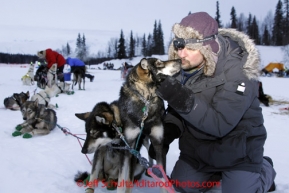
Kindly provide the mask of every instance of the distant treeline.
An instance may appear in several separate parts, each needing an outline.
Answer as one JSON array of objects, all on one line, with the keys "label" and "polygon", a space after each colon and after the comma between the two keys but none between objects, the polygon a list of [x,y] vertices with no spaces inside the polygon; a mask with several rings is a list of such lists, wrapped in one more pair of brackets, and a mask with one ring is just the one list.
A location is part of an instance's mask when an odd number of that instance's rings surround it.
[{"label": "distant treeline", "polygon": [[0,51],[0,63],[8,63],[6,64],[11,63],[22,64],[34,62],[39,59],[38,58],[36,55],[20,54],[15,54],[1,53]]},{"label": "distant treeline", "polygon": [[[1,53],[0,51],[0,63],[13,64],[29,64],[32,62],[38,61],[40,60],[36,55],[22,54],[15,54]],[[99,64],[106,61],[112,60],[114,58],[110,58],[104,57],[106,58],[90,58],[84,62],[88,65],[92,65]]]},{"label": "distant treeline", "polygon": [[101,58],[90,58],[87,60],[85,62],[86,65],[90,65],[99,64],[106,61],[109,61],[116,58],[110,58],[104,57],[106,58],[103,57]]}]

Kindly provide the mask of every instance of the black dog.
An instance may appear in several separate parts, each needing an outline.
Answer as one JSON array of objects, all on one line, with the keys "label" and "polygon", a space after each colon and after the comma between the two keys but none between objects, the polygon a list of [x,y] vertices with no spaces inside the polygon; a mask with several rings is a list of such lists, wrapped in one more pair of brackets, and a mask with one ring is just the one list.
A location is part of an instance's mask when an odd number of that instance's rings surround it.
[{"label": "black dog", "polygon": [[269,96],[265,94],[264,94],[262,82],[260,80],[259,83],[259,94],[258,98],[260,102],[264,104],[264,105],[268,107],[269,105],[269,100],[270,96]]},{"label": "black dog", "polygon": [[[130,147],[134,147],[136,144],[138,136],[141,133],[149,138],[156,152],[156,160],[157,164],[163,166],[164,170],[166,166],[166,156],[162,149],[163,143],[163,131],[162,116],[164,113],[164,103],[162,99],[157,96],[155,92],[157,87],[158,78],[158,74],[174,75],[176,73],[180,70],[180,60],[161,61],[161,60],[154,58],[143,58],[137,65],[133,67],[129,74],[127,75],[126,80],[121,88],[118,106],[119,106],[120,116],[124,131],[123,132],[126,140]],[[118,181],[133,182],[133,175],[134,168],[131,166],[135,165],[136,159],[129,151],[126,151],[123,158],[121,160],[121,168]],[[118,187],[118,192],[129,192],[131,187],[121,186],[123,187]],[[163,188],[162,191],[166,191]]]},{"label": "black dog", "polygon": [[47,74],[48,70],[47,65],[40,65],[36,72],[34,76],[34,81],[38,82],[37,83],[37,86],[42,89],[44,89],[46,86],[48,81],[47,78]]},{"label": "black dog", "polygon": [[81,90],[81,83],[83,83],[83,90],[85,90],[85,67],[81,67],[83,66],[79,67],[71,67],[71,72],[73,73],[72,88],[73,91],[73,87],[78,83],[79,90]]}]

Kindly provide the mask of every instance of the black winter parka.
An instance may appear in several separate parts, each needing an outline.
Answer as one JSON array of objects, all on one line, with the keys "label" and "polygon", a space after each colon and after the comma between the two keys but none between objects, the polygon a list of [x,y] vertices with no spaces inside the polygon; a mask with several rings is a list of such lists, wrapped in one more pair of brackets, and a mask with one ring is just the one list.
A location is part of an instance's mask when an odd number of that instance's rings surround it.
[{"label": "black winter parka", "polygon": [[[266,130],[263,124],[263,119],[262,110],[258,98],[258,81],[254,74],[256,70],[254,66],[250,66],[250,60],[254,60],[255,54],[250,54],[250,43],[244,41],[236,35],[225,32],[217,37],[221,49],[218,58],[213,76],[207,76],[201,71],[197,74],[191,77],[184,85],[192,91],[194,102],[190,112],[180,112],[176,107],[175,110],[181,117],[181,121],[171,114],[166,115],[165,122],[171,122],[180,126],[183,132],[179,140],[180,158],[193,166],[195,169],[206,172],[217,171],[240,170],[256,172],[260,172],[263,158],[263,148],[266,138]],[[183,78],[180,72],[175,78],[181,82]],[[251,67],[254,72],[249,69]]]}]

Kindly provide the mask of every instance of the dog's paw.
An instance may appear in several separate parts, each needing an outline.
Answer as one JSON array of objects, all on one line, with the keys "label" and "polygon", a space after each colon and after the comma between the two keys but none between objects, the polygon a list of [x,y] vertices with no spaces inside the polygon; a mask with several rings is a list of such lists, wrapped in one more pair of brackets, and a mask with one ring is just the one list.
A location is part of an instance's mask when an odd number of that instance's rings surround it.
[{"label": "dog's paw", "polygon": [[28,133],[25,133],[23,136],[23,138],[28,139],[28,138],[32,138],[32,135]]},{"label": "dog's paw", "polygon": [[17,125],[15,128],[15,130],[20,131],[23,127],[21,125]]},{"label": "dog's paw", "polygon": [[23,134],[19,131],[16,131],[12,133],[12,137],[13,135],[14,137],[22,135]]},{"label": "dog's paw", "polygon": [[94,189],[90,188],[86,188],[88,189],[85,189],[85,193],[94,193]]},{"label": "dog's paw", "polygon": [[74,93],[74,91],[67,91],[66,94],[69,95],[73,95]]},{"label": "dog's paw", "polygon": [[109,178],[107,182],[107,188],[106,186],[107,190],[116,190],[117,188],[118,181],[116,180],[112,180],[114,179]]}]

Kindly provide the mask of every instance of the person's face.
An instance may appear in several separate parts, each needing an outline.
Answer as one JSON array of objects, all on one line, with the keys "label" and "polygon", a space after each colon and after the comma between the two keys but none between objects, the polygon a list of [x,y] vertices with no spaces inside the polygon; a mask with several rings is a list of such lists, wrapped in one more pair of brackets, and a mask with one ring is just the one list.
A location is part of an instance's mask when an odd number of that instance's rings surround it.
[{"label": "person's face", "polygon": [[182,62],[182,69],[185,70],[189,70],[198,67],[204,61],[204,57],[203,56],[200,52],[199,50],[195,50],[187,49],[186,47],[182,49],[179,49],[178,52],[178,56],[181,58]]}]

